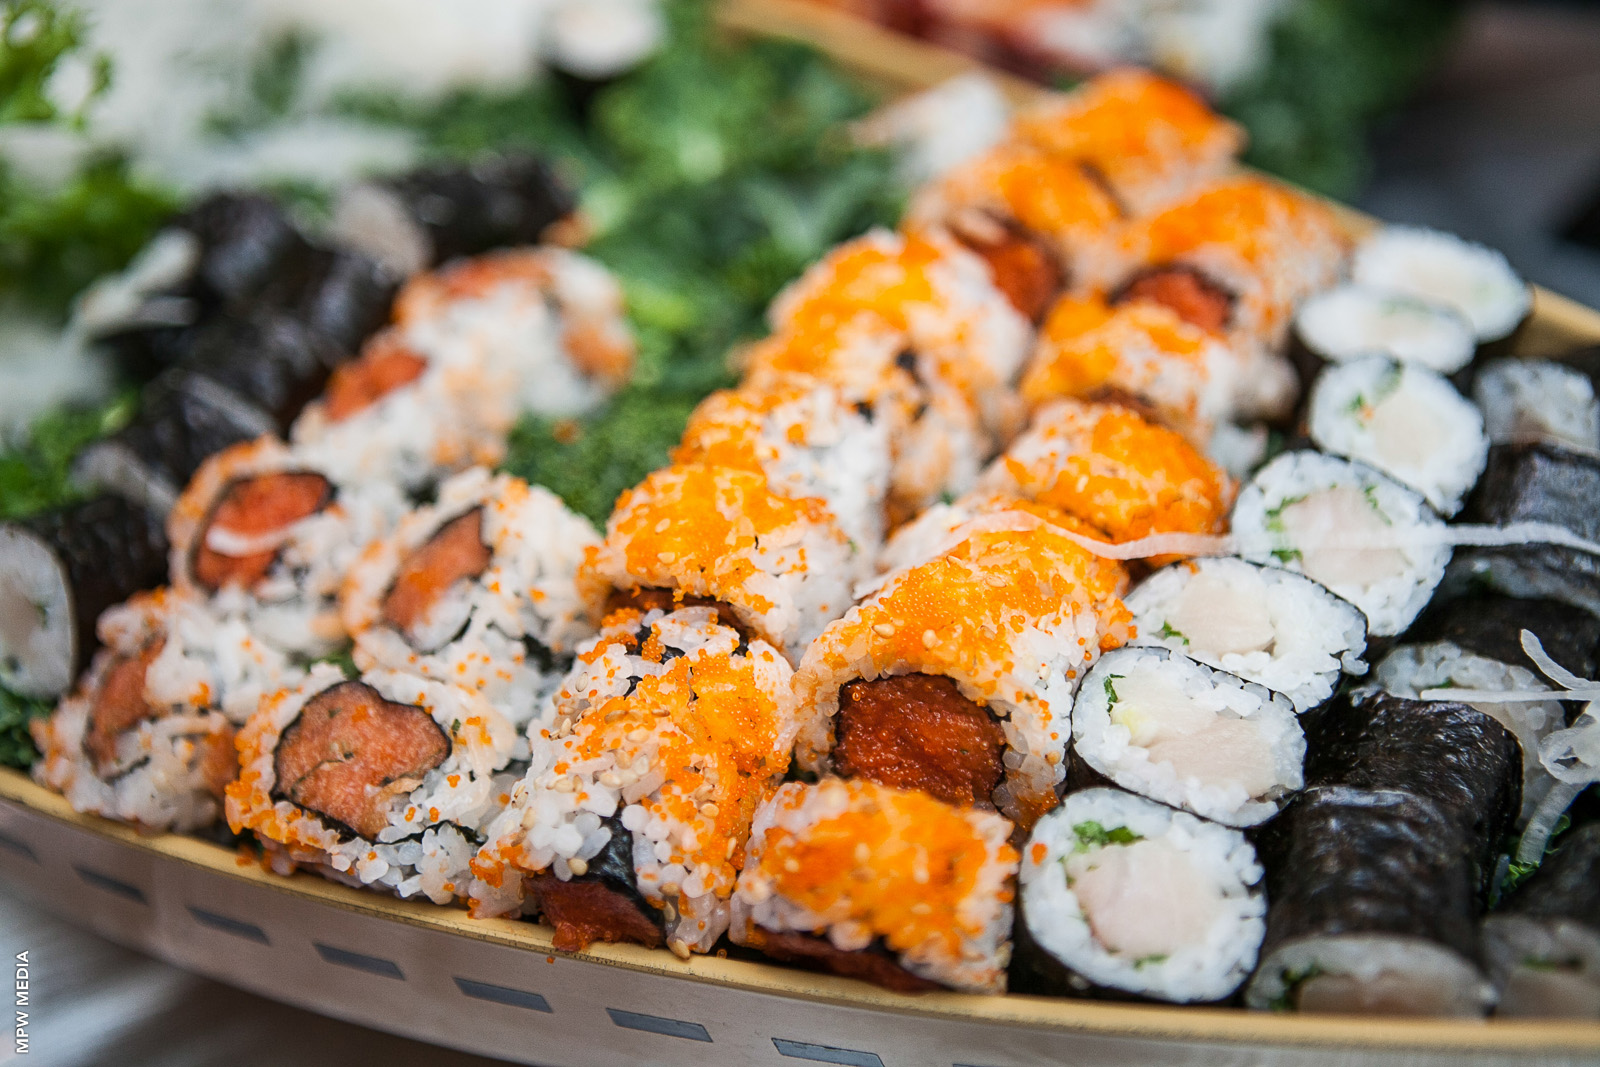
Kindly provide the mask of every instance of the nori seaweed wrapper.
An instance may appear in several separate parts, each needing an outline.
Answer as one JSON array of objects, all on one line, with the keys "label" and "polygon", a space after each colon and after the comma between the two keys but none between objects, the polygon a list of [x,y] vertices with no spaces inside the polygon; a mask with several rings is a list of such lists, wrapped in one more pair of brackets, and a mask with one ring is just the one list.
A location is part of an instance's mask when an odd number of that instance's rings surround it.
[{"label": "nori seaweed wrapper", "polygon": [[[665,933],[664,912],[649,903],[637,889],[637,881],[633,858],[633,834],[623,826],[619,814],[602,819],[602,825],[610,831],[610,837],[601,852],[588,860],[586,873],[572,876],[571,882],[600,884],[611,894],[629,903],[638,913]],[[551,871],[538,877],[554,879],[556,875]],[[536,888],[538,879],[533,881]]]},{"label": "nori seaweed wrapper", "polygon": [[1600,822],[1589,822],[1557,838],[1555,851],[1546,856],[1539,868],[1503,903],[1498,911],[1533,918],[1572,919],[1600,932]]},{"label": "nori seaweed wrapper", "polygon": [[[1494,445],[1490,450],[1486,469],[1463,514],[1463,521],[1493,525],[1527,522],[1552,523],[1592,542],[1600,539],[1600,458],[1546,442]],[[1600,616],[1600,557],[1547,543],[1458,550],[1451,569],[1454,584],[1482,584],[1512,596],[1551,598]]]},{"label": "nori seaweed wrapper", "polygon": [[547,163],[532,155],[510,155],[485,158],[469,165],[449,164],[427,167],[378,183],[399,199],[405,213],[425,230],[431,245],[430,264],[437,264],[457,257],[477,254],[499,247],[537,243],[547,228],[576,210],[576,196],[559,181]]},{"label": "nori seaweed wrapper", "polygon": [[387,322],[399,281],[370,257],[357,252],[317,250],[313,258],[313,265],[294,300],[293,313],[305,326],[322,334],[349,354],[358,351],[364,341]]},{"label": "nori seaweed wrapper", "polygon": [[1411,700],[1378,691],[1359,698],[1338,700],[1307,720],[1307,785],[1312,787],[1345,786],[1374,791],[1401,790],[1435,802],[1459,821],[1467,833],[1478,898],[1485,903],[1502,842],[1511,829],[1521,806],[1522,754],[1519,742],[1499,721],[1467,704]]},{"label": "nori seaweed wrapper", "polygon": [[259,301],[272,287],[296,289],[311,265],[311,247],[279,205],[269,197],[257,194],[222,193],[211,196],[174,220],[173,225],[194,233],[202,243],[200,257],[190,289],[206,306],[245,306]]},{"label": "nori seaweed wrapper", "polygon": [[243,402],[254,404],[269,414],[278,433],[285,434],[303,407],[321,392],[333,368],[348,358],[348,351],[320,332],[284,312],[261,311],[245,317],[218,317],[198,332],[182,371],[203,376],[230,391]]},{"label": "nori seaweed wrapper", "polygon": [[1555,661],[1581,677],[1593,677],[1600,666],[1600,620],[1582,609],[1552,600],[1525,600],[1493,594],[1452,599],[1435,599],[1404,636],[1408,644],[1448,641],[1473,654],[1523,668],[1543,676],[1521,648],[1521,630],[1530,630]]}]

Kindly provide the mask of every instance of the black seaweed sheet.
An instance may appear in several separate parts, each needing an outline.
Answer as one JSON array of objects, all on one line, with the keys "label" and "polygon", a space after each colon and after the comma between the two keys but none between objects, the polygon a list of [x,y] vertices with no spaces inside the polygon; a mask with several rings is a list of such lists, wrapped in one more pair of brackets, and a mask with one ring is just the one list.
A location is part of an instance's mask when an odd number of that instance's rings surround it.
[{"label": "black seaweed sheet", "polygon": [[270,290],[296,286],[312,267],[312,248],[279,205],[270,197],[258,194],[217,193],[176,218],[171,225],[195,234],[201,244],[200,255],[188,293],[207,307],[245,307],[257,302]]},{"label": "black seaweed sheet", "polygon": [[1408,644],[1448,641],[1473,654],[1521,667],[1543,676],[1521,648],[1520,635],[1523,629],[1533,632],[1547,653],[1559,664],[1582,677],[1593,677],[1600,666],[1600,619],[1577,607],[1549,599],[1518,599],[1493,593],[1450,599],[1436,598],[1405,635]]},{"label": "black seaweed sheet", "polygon": [[1589,822],[1557,838],[1555,851],[1546,856],[1538,870],[1523,883],[1502,905],[1499,911],[1533,918],[1572,919],[1600,932],[1600,822]]},{"label": "black seaweed sheet", "polygon": [[528,154],[488,157],[469,165],[440,164],[376,183],[396,197],[405,213],[425,231],[430,243],[429,263],[438,264],[456,257],[481,253],[493,248],[537,243],[547,229],[576,210],[576,199],[544,161]]},{"label": "black seaweed sheet", "polygon": [[260,311],[241,317],[220,317],[199,330],[181,370],[190,375],[200,375],[228,390],[243,404],[253,404],[270,417],[277,432],[285,435],[301,409],[321,392],[332,370],[347,358],[347,351],[294,316],[278,311]]}]

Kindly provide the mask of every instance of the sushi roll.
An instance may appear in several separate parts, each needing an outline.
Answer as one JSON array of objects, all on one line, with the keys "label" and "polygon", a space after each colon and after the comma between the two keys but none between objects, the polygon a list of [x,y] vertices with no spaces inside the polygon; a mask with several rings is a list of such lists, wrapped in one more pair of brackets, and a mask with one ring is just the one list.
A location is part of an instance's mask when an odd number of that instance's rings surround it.
[{"label": "sushi roll", "polygon": [[1159,645],[1289,697],[1298,713],[1308,711],[1331,699],[1343,675],[1364,675],[1367,620],[1358,608],[1302,575],[1233,558],[1208,558],[1172,565],[1148,577],[1125,598],[1137,632],[1133,644]]},{"label": "sushi roll", "polygon": [[1499,993],[1496,1015],[1507,1017],[1554,1017],[1600,1019],[1600,823],[1589,822],[1566,833],[1541,866],[1484,924],[1485,948]]},{"label": "sushi roll", "polygon": [[294,319],[327,339],[345,353],[356,353],[365,341],[388,322],[393,301],[399,287],[398,276],[364,254],[346,249],[317,249],[304,282],[287,309]]},{"label": "sushi roll", "polygon": [[168,522],[171,582],[180,593],[202,597],[222,617],[244,619],[257,637],[284,651],[311,658],[329,655],[346,640],[335,600],[345,575],[368,544],[393,528],[403,510],[403,501],[392,485],[374,485],[357,489],[341,486],[274,438],[264,438],[220,452],[205,463],[173,508]]},{"label": "sushi roll", "polygon": [[236,778],[235,731],[255,710],[261,697],[298,683],[302,673],[284,655],[252,637],[240,621],[216,619],[200,601],[163,589],[139,595],[101,615],[98,628],[104,646],[78,687],[49,718],[33,723],[33,736],[42,756],[32,771],[38,782],[65,795],[76,810],[132,823],[146,830],[186,832],[206,829],[220,819],[225,786]]},{"label": "sushi roll", "polygon": [[139,591],[159,584],[166,575],[168,545],[159,517],[121,497],[107,495],[21,520],[0,523],[0,685],[24,697],[49,699],[65,692],[88,664],[96,646],[96,624],[102,612]]},{"label": "sushi roll", "polygon": [[[1593,505],[1600,496],[1600,454],[1576,451],[1556,444],[1537,442],[1492,446],[1483,476],[1462,515],[1466,521],[1490,525],[1536,522],[1559,526],[1590,542],[1600,538],[1600,513]],[[1513,546],[1461,549],[1452,564],[1452,582],[1485,587],[1516,597],[1554,599],[1600,615],[1600,558],[1568,547],[1546,544],[1526,544]]]},{"label": "sushi roll", "polygon": [[672,456],[674,464],[699,463],[759,471],[788,496],[823,499],[846,534],[866,552],[875,551],[884,538],[891,463],[888,426],[869,405],[853,405],[836,385],[803,375],[779,375],[757,387],[715,392],[696,407]]},{"label": "sushi roll", "polygon": [[1118,596],[1126,587],[1125,571],[1085,552],[1039,515],[1018,507],[984,514],[955,528],[931,559],[890,575],[884,587],[832,625],[809,647],[796,677],[796,690],[805,716],[795,754],[801,769],[923,790],[950,804],[994,806],[1024,830],[1056,803],[1056,786],[1065,779],[1072,696],[1079,679],[1102,651],[1126,640],[1128,615]]},{"label": "sushi roll", "polygon": [[516,742],[515,728],[481,698],[466,690],[397,672],[376,670],[349,679],[337,665],[315,664],[302,683],[265,696],[237,739],[240,777],[228,786],[225,812],[234,833],[253,832],[273,869],[285,875],[302,866],[348,884],[386,890],[402,897],[424,896],[438,905],[464,898],[471,878],[470,864],[483,829],[505,805],[514,776],[506,773]]},{"label": "sushi roll", "polygon": [[1124,789],[1229,826],[1255,826],[1275,815],[1289,796],[1302,788],[1306,741],[1292,704],[1286,697],[1162,648],[1132,647],[1109,652],[1088,672],[1072,707],[1073,752],[1089,767]]},{"label": "sushi roll", "polygon": [[197,330],[181,368],[206,378],[232,393],[243,404],[255,404],[272,418],[274,432],[285,434],[303,407],[321,392],[331,372],[350,357],[348,351],[320,332],[284,312],[264,311],[242,316],[220,317]]},{"label": "sushi roll", "polygon": [[1582,451],[1600,451],[1600,402],[1596,399],[1593,377],[1579,369],[1559,362],[1518,359],[1493,360],[1478,371],[1473,384],[1473,397],[1483,414],[1486,433],[1492,444],[1519,445],[1541,441]]},{"label": "sushi roll", "polygon": [[1432,507],[1445,517],[1456,513],[1483,471],[1489,449],[1483,421],[1477,407],[1460,395],[1445,378],[1425,368],[1374,357],[1327,368],[1320,374],[1310,395],[1307,419],[1311,441],[1323,451],[1360,461],[1421,492]]},{"label": "sushi roll", "polygon": [[734,903],[733,942],[762,950],[769,957],[910,992],[944,987],[973,992],[1005,992],[1018,855],[1008,842],[1012,826],[998,814],[951,806],[917,791],[895,789],[871,782],[826,778],[815,784],[787,783],[757,811]]},{"label": "sushi roll", "polygon": [[578,644],[592,635],[598,624],[604,589],[580,586],[577,575],[586,553],[600,542],[597,532],[550,493],[514,477],[473,468],[443,483],[435,502],[408,514],[393,533],[369,546],[344,580],[338,607],[345,627],[354,639],[357,665],[387,667],[471,689],[483,696],[515,726],[525,726],[556,687]]},{"label": "sushi roll", "polygon": [[1223,176],[1244,144],[1243,130],[1212,111],[1197,94],[1175,82],[1141,70],[1125,69],[1098,76],[1074,91],[1017,116],[1013,136],[1065,159],[1080,161],[1094,172],[1131,215],[1143,215],[1185,195],[1202,183]]},{"label": "sushi roll", "polygon": [[1293,322],[1293,342],[1297,365],[1306,381],[1312,380],[1323,365],[1341,363],[1380,355],[1401,363],[1417,365],[1444,375],[1452,375],[1466,367],[1476,351],[1476,338],[1470,321],[1451,304],[1437,303],[1409,292],[1345,283],[1312,295],[1299,306]]},{"label": "sushi roll", "polygon": [[585,647],[556,697],[551,718],[530,731],[531,763],[474,861],[473,910],[478,915],[538,913],[555,929],[556,947],[576,952],[595,939],[665,945],[682,957],[710,951],[730,923],[730,901],[755,812],[777,787],[788,765],[795,725],[790,666],[769,643],[747,639],[706,608],[669,612],[624,610],[611,615],[600,637]]},{"label": "sushi roll", "polygon": [[1263,938],[1266,901],[1261,892],[1262,868],[1243,833],[1114,789],[1093,788],[1070,794],[1036,827],[1023,851],[1017,945],[1012,971],[1012,988],[1018,992],[1078,995],[1088,993],[1184,1003],[1226,1001],[1249,976]]},{"label": "sushi roll", "polygon": [[782,494],[759,472],[697,463],[660,469],[620,498],[607,526],[605,541],[585,569],[617,592],[608,607],[671,607],[685,604],[716,606],[723,622],[766,640],[795,662],[821,630],[848,609],[852,584],[870,562],[870,552],[852,543],[824,502],[814,497],[792,497]]},{"label": "sushi roll", "polygon": [[1427,604],[1444,575],[1452,551],[1443,538],[1443,524],[1421,496],[1368,466],[1306,450],[1280,455],[1256,473],[1240,492],[1232,514],[1232,528],[1246,559],[1302,573],[1358,607],[1367,617],[1370,636],[1400,634]]},{"label": "sushi roll", "polygon": [[1384,226],[1357,246],[1350,270],[1355,283],[1399,292],[1452,307],[1468,319],[1479,347],[1493,344],[1504,345],[1532,312],[1532,291],[1499,252],[1446,233],[1417,227]]},{"label": "sushi roll", "polygon": [[278,203],[262,194],[224,192],[212,195],[173,220],[169,226],[192,234],[200,247],[186,291],[200,305],[202,314],[214,309],[242,309],[273,298],[303,279],[312,264],[313,248]]},{"label": "sushi roll", "polygon": [[1492,1004],[1493,990],[1485,974],[1478,941],[1475,872],[1469,859],[1468,831],[1452,811],[1434,800],[1405,791],[1333,786],[1308,789],[1261,834],[1258,844],[1266,871],[1267,927],[1260,964],[1245,993],[1246,1004],[1254,1009],[1372,1015],[1482,1016]]}]

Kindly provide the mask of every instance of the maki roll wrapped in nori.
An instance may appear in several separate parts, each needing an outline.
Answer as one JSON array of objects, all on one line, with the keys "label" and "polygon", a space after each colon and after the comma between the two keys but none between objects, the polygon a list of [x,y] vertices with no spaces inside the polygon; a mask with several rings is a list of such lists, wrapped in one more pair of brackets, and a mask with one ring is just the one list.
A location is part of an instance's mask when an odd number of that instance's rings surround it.
[{"label": "maki roll wrapped in nori", "polygon": [[399,285],[398,277],[373,259],[361,253],[342,249],[317,249],[303,284],[286,309],[301,324],[325,337],[345,353],[356,353],[363,343],[386,323]]},{"label": "maki roll wrapped in nori", "polygon": [[1261,833],[1258,845],[1266,871],[1267,927],[1260,964],[1245,994],[1250,1007],[1368,1015],[1482,1016],[1492,1003],[1493,990],[1484,973],[1478,944],[1474,831],[1449,806],[1411,792],[1339,785],[1309,788]]},{"label": "maki roll wrapped in nori", "polygon": [[1475,354],[1476,340],[1470,321],[1453,307],[1399,291],[1346,283],[1311,296],[1300,305],[1295,315],[1291,353],[1303,381],[1310,383],[1326,365],[1379,356],[1451,376],[1467,365]]},{"label": "maki roll wrapped in nori", "polygon": [[1497,1015],[1520,1017],[1558,1017],[1600,1019],[1600,822],[1588,822],[1555,839],[1555,847],[1539,868],[1484,924],[1485,949],[1500,993]]},{"label": "maki roll wrapped in nori", "polygon": [[1513,358],[1489,362],[1476,374],[1472,394],[1484,416],[1487,433],[1492,444],[1515,445],[1541,441],[1582,451],[1600,451],[1600,404],[1595,395],[1594,370],[1562,362]]},{"label": "maki roll wrapped in nori", "polygon": [[1359,284],[1393,291],[1453,307],[1469,321],[1480,348],[1490,345],[1504,346],[1532,311],[1532,288],[1516,274],[1503,254],[1447,233],[1418,227],[1386,226],[1364,239],[1356,250],[1352,264],[1352,279]]},{"label": "maki roll wrapped in nori", "polygon": [[102,612],[141,590],[158,585],[167,574],[167,540],[159,517],[137,504],[117,496],[108,495],[22,520],[0,523],[0,684],[26,697],[51,698],[63,693],[74,683],[96,646],[96,624]]}]

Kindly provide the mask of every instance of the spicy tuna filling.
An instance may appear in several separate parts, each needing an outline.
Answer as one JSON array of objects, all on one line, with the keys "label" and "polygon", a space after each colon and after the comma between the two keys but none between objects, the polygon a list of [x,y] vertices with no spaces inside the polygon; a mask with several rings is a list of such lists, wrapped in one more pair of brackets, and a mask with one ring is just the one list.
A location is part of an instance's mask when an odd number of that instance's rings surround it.
[{"label": "spicy tuna filling", "polygon": [[119,659],[106,671],[94,696],[83,742],[84,749],[100,775],[109,776],[116,772],[118,742],[124,733],[141,722],[154,718],[158,712],[145,700],[145,678],[147,670],[161,652],[164,643],[157,640],[135,655]]},{"label": "spicy tuna filling", "polygon": [[427,773],[442,764],[452,751],[449,737],[422,707],[387,701],[373,686],[349,680],[334,686],[313,697],[283,734],[275,755],[276,794],[374,841],[386,826],[395,800],[417,788]]},{"label": "spicy tuna filling", "polygon": [[383,604],[384,619],[403,633],[414,646],[430,651],[449,641],[464,623],[464,596],[453,595],[459,586],[485,573],[493,555],[482,539],[483,508],[477,508],[452,520],[439,529],[433,537],[403,560]]},{"label": "spicy tuna filling", "polygon": [[1116,304],[1137,301],[1151,302],[1165,306],[1191,325],[1215,334],[1225,331],[1232,317],[1234,298],[1230,292],[1198,271],[1188,267],[1171,266],[1152,269],[1140,274],[1126,284],[1112,301]]},{"label": "spicy tuna filling", "polygon": [[986,216],[983,221],[993,225],[962,227],[957,235],[962,244],[985,261],[989,267],[994,283],[1018,312],[1034,323],[1041,322],[1065,283],[1065,278],[1053,255],[1040,242],[1016,226]]},{"label": "spicy tuna filling", "polygon": [[944,802],[964,806],[988,803],[1003,777],[1004,732],[987,710],[962,695],[952,679],[920,673],[851,682],[840,689],[840,710],[836,726],[835,769],[843,777],[859,777],[896,788],[920,790]]},{"label": "spicy tuna filling", "polygon": [[215,506],[195,546],[193,565],[198,582],[213,591],[228,585],[250,586],[261,580],[270,569],[291,526],[325,508],[333,496],[331,483],[316,472],[280,472],[239,479],[228,486]]}]

